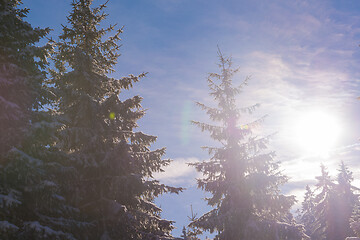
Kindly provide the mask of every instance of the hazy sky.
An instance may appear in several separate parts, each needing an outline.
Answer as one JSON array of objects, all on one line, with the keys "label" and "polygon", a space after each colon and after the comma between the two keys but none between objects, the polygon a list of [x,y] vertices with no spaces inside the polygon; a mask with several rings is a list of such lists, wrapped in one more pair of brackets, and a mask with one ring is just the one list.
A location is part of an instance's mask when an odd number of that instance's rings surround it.
[{"label": "hazy sky", "polygon": [[[246,76],[251,75],[251,81],[239,98],[239,106],[246,106],[260,102],[261,106],[254,115],[240,121],[268,115],[263,125],[256,134],[262,135],[277,132],[269,147],[277,152],[277,160],[281,161],[283,172],[290,177],[289,183],[283,187],[284,193],[298,195],[300,200],[305,185],[314,183],[314,177],[320,174],[320,162],[328,165],[331,175],[335,176],[338,163],[342,160],[350,166],[356,178],[360,179],[360,149],[359,145],[360,129],[360,81],[360,1],[354,0],[297,0],[289,1],[193,0],[109,0],[107,11],[109,15],[104,24],[115,23],[125,26],[122,41],[121,55],[114,76],[119,77],[132,73],[149,72],[148,77],[136,85],[134,89],[121,95],[123,99],[136,93],[144,97],[143,107],[148,109],[147,114],[140,122],[140,130],[159,137],[154,147],[167,147],[167,157],[175,160],[164,174],[157,176],[164,182],[189,189],[178,196],[166,195],[157,200],[164,210],[163,217],[176,221],[174,235],[179,236],[183,225],[188,225],[187,217],[190,213],[190,203],[198,214],[205,212],[204,193],[196,189],[195,172],[185,163],[206,160],[208,156],[200,147],[214,144],[207,135],[188,123],[192,120],[208,121],[205,115],[193,103],[199,101],[209,105],[213,103],[208,94],[206,79],[208,73],[217,71],[217,44],[223,53],[232,56],[235,65],[240,67],[240,72],[234,79],[235,84],[240,83]],[[50,35],[55,39],[66,20],[71,1],[47,0],[23,0],[25,6],[30,8],[29,20],[34,26],[49,27],[55,30]],[[317,145],[319,141],[329,141],[327,146]],[[95,0],[95,4],[106,2]],[[316,151],[323,147],[323,152]],[[319,134],[326,137],[320,139]]]}]

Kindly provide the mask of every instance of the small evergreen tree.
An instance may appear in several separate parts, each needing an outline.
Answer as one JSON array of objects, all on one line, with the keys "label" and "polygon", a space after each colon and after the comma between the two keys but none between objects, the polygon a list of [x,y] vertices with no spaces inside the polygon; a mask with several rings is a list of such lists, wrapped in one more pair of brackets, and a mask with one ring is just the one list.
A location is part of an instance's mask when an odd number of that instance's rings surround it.
[{"label": "small evergreen tree", "polygon": [[64,169],[62,163],[65,157],[57,154],[51,146],[55,139],[55,133],[57,126],[50,113],[42,111],[44,104],[50,103],[50,93],[48,88],[44,85],[45,77],[44,69],[47,64],[46,58],[51,45],[40,47],[34,45],[48,33],[49,29],[34,28],[24,20],[29,10],[17,8],[21,1],[13,0],[0,0],[0,7],[0,141],[0,239],[74,239],[70,232],[76,223],[70,217],[75,209],[68,205],[60,193],[60,188],[57,181],[60,171]]},{"label": "small evergreen tree", "polygon": [[183,226],[182,233],[183,234],[179,237],[181,237],[185,240],[188,240],[187,232],[185,226]]},{"label": "small evergreen tree", "polygon": [[236,104],[236,97],[240,92],[246,81],[238,87],[233,87],[232,77],[238,70],[232,68],[232,62],[230,58],[226,58],[219,52],[221,74],[211,73],[208,80],[211,95],[217,103],[217,107],[210,107],[201,103],[197,103],[209,116],[211,120],[220,123],[220,125],[214,125],[198,122],[192,122],[204,131],[210,132],[210,137],[220,143],[221,147],[205,147],[211,156],[210,160],[191,164],[205,176],[198,180],[198,187],[212,194],[207,200],[208,205],[213,206],[212,210],[195,220],[189,225],[212,232],[217,231],[215,239],[235,240],[242,239],[301,239],[306,237],[302,231],[302,226],[296,226],[290,223],[284,223],[283,219],[289,214],[289,210],[294,202],[294,196],[287,197],[280,193],[279,186],[286,182],[287,178],[280,173],[278,162],[274,161],[274,152],[262,153],[268,142],[268,137],[258,138],[252,134],[254,128],[262,122],[263,118],[247,124],[239,125],[243,113],[252,112],[257,105],[247,108],[238,108]]},{"label": "small evergreen tree", "polygon": [[199,238],[198,237],[193,235],[191,231],[191,230],[186,229],[185,225],[182,230],[182,234],[181,237],[180,235],[181,239],[186,240],[199,240]]},{"label": "small evergreen tree", "polygon": [[[182,230],[183,235],[181,236],[185,239],[183,240],[199,240],[198,236],[202,234],[202,230],[194,226],[191,225],[187,228],[183,227],[183,232]],[[191,204],[191,216],[188,216],[189,221],[192,222],[196,220],[197,216],[197,214],[193,212],[193,209]]]},{"label": "small evergreen tree", "polygon": [[78,178],[73,182],[66,184],[67,195],[73,204],[79,208],[86,219],[92,223],[93,227],[87,231],[79,232],[75,235],[82,239],[172,239],[170,233],[173,228],[172,222],[160,218],[161,209],[153,203],[154,198],[165,192],[178,193],[182,189],[166,186],[153,179],[152,173],[162,171],[162,167],[168,165],[170,160],[162,160],[165,148],[150,150],[150,145],[156,141],[156,137],[135,131],[139,119],[144,116],[145,112],[141,107],[141,97],[137,96],[121,101],[118,96],[122,91],[130,88],[146,74],[141,74],[137,76],[131,75],[117,80],[106,75],[115,71],[113,68],[119,56],[119,36],[123,29],[116,30],[115,34],[104,40],[115,28],[114,24],[107,28],[99,28],[100,23],[108,16],[104,13],[105,4],[95,7],[91,6],[93,0],[79,0],[72,3],[72,10],[67,19],[70,26],[64,26],[63,31],[56,44],[57,48],[54,58],[57,70],[52,72],[54,83],[57,89],[59,115],[64,126],[59,135],[58,145],[64,153],[69,154],[73,161],[72,166],[76,169]]}]

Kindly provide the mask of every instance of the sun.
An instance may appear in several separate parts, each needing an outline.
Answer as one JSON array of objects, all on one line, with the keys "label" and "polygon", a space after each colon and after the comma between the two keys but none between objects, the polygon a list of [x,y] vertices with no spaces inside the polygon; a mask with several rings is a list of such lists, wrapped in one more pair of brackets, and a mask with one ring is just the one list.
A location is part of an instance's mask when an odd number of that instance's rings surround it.
[{"label": "sun", "polygon": [[341,130],[340,124],[337,119],[335,115],[320,111],[314,111],[303,112],[297,117],[293,126],[294,134],[294,139],[296,143],[301,149],[305,154],[322,156],[324,157],[328,156],[335,146],[339,137]]}]

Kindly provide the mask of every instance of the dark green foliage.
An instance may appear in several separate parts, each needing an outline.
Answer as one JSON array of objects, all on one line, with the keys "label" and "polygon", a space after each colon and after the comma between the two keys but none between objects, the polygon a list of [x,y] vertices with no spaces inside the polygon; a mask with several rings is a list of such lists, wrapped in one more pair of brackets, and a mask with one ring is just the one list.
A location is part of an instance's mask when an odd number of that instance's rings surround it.
[{"label": "dark green foliage", "polygon": [[18,9],[17,6],[22,2],[17,0],[1,0],[0,3],[0,99],[0,156],[4,156],[13,146],[21,144],[22,139],[30,122],[32,110],[37,109],[46,101],[46,92],[43,91],[42,85],[44,77],[43,70],[46,64],[46,51],[49,47],[49,45],[40,48],[34,45],[49,32],[48,28],[44,29],[34,28],[27,22],[22,19],[27,16],[29,9]]},{"label": "dark green foliage", "polygon": [[69,216],[76,215],[76,210],[67,204],[61,193],[58,181],[64,168],[62,164],[66,158],[52,148],[52,144],[55,140],[55,131],[59,126],[52,117],[50,112],[45,112],[41,110],[45,103],[50,103],[51,92],[44,84],[47,52],[52,46],[38,47],[34,45],[48,33],[49,29],[34,28],[24,20],[29,9],[18,9],[19,1],[1,0],[0,6],[0,140],[0,239],[72,239],[71,229],[76,227],[77,223]]},{"label": "dark green foliage", "polygon": [[216,125],[198,122],[192,122],[203,130],[209,132],[211,137],[220,143],[221,147],[205,147],[211,156],[210,160],[191,164],[205,176],[198,180],[198,187],[210,193],[211,197],[207,199],[208,205],[213,206],[212,210],[192,222],[190,226],[217,233],[215,239],[224,239],[228,240],[247,239],[303,239],[302,227],[285,220],[294,201],[294,196],[286,197],[280,193],[279,186],[286,182],[287,178],[280,173],[278,162],[274,161],[274,152],[263,152],[268,142],[268,137],[258,138],[252,134],[253,130],[262,122],[263,118],[247,124],[240,125],[239,121],[243,119],[242,114],[254,111],[258,105],[247,108],[238,108],[236,104],[236,97],[247,83],[246,81],[238,87],[233,87],[232,78],[238,70],[232,68],[231,59],[225,57],[219,52],[221,74],[211,73],[208,79],[210,94],[216,101],[218,107],[210,107],[198,102],[201,108],[206,111],[212,121],[220,123]]},{"label": "dark green foliage", "polygon": [[[114,71],[114,66],[119,56],[118,52],[121,29],[115,30],[114,24],[105,29],[99,27],[101,21],[105,19],[107,15],[103,12],[105,4],[92,8],[92,0],[73,1],[72,10],[68,18],[69,26],[64,26],[59,40],[56,44],[57,49],[54,58],[57,71],[52,71],[53,81],[57,90],[59,115],[64,126],[59,135],[58,147],[65,153],[70,155],[73,161],[72,166],[77,170],[77,178],[66,186],[67,195],[71,201],[93,225],[90,230],[77,233],[77,238],[86,239],[171,239],[170,231],[173,229],[172,222],[160,218],[161,209],[153,203],[154,198],[163,193],[167,192],[178,193],[182,189],[166,186],[153,179],[152,174],[161,171],[162,167],[168,165],[170,161],[161,159],[165,152],[164,148],[153,150],[149,147],[155,142],[157,137],[134,131],[137,126],[137,120],[144,116],[145,112],[141,107],[141,97],[137,96],[121,101],[118,96],[122,91],[130,88],[146,74],[141,74],[137,76],[132,75],[118,79],[111,78],[105,75]],[[114,30],[114,35],[105,39]]]},{"label": "dark green foliage", "polygon": [[8,223],[12,224],[13,229],[1,229],[0,236],[11,239],[74,239],[71,233],[75,229],[79,229],[83,227],[84,223],[78,220],[78,210],[69,205],[62,195],[60,181],[70,173],[64,165],[67,159],[66,157],[47,144],[53,140],[55,125],[52,118],[48,113],[41,113],[39,112],[36,119],[32,118],[32,122],[29,126],[30,130],[22,142],[22,146],[17,148],[12,148],[8,153],[6,158],[7,162],[0,171],[1,178],[0,213],[1,219]]}]

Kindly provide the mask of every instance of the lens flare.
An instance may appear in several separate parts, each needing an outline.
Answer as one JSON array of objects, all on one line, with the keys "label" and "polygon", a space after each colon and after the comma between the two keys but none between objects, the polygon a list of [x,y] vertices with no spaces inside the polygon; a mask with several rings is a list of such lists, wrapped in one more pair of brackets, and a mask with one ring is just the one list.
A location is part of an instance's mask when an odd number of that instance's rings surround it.
[{"label": "lens flare", "polygon": [[110,112],[109,117],[112,121],[113,120],[115,119],[115,113],[114,112]]}]

